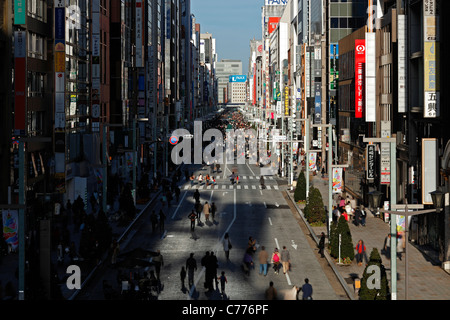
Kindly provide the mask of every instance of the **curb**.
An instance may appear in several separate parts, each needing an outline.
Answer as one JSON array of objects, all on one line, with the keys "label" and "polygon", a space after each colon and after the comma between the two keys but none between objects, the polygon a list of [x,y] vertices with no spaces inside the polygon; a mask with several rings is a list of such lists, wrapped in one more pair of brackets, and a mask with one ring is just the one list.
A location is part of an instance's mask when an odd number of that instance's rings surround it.
[{"label": "curb", "polygon": [[[332,269],[341,284],[347,295],[351,300],[357,300],[355,297],[353,292],[348,288],[348,284],[337,269],[335,265],[333,260],[329,254],[327,250],[324,250],[324,254],[328,263]],[[296,209],[298,214],[301,218],[304,223],[305,224],[317,245],[319,244],[319,240],[315,234],[314,230],[312,228],[306,220],[303,214],[303,212],[298,206],[293,199],[289,192],[286,192],[287,195],[292,204],[294,205]]]}]

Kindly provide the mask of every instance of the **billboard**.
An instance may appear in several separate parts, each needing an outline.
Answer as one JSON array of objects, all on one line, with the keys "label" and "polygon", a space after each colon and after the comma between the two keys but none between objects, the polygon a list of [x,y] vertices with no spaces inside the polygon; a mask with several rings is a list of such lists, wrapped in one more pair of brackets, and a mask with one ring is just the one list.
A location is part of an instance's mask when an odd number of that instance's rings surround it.
[{"label": "billboard", "polygon": [[364,78],[365,60],[366,54],[365,56],[366,48],[365,43],[365,39],[356,39],[355,42],[355,118],[363,118],[364,102]]},{"label": "billboard", "polygon": [[282,17],[269,17],[268,20],[268,31],[269,35],[275,30],[281,18]]},{"label": "billboard", "polygon": [[246,82],[247,80],[247,76],[245,75],[232,75],[230,76],[229,77],[229,82]]},{"label": "billboard", "polygon": [[288,0],[265,0],[265,5],[286,5],[288,2]]}]

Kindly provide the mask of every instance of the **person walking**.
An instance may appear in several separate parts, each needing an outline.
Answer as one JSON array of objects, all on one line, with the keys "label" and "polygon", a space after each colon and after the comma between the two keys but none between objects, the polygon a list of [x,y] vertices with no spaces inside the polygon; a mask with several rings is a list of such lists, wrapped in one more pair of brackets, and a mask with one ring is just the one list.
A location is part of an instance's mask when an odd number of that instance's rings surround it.
[{"label": "person walking", "polygon": [[214,202],[212,202],[211,206],[211,210],[212,220],[215,221],[215,214],[217,210],[217,208]]},{"label": "person walking", "polygon": [[271,262],[273,265],[274,272],[277,274],[279,273],[280,261],[281,258],[279,252],[278,253],[278,248],[275,248],[271,258]]},{"label": "person walking", "polygon": [[175,193],[177,203],[179,203],[180,192],[182,191],[180,189],[177,185],[174,189],[174,193]]},{"label": "person walking", "polygon": [[155,271],[157,280],[160,280],[160,276],[161,266],[164,266],[164,262],[163,257],[160,252],[160,250],[157,250],[156,254],[157,255],[152,258],[152,262],[154,262],[155,267]]},{"label": "person walking", "polygon": [[277,290],[275,289],[273,281],[270,281],[269,286],[269,287],[265,292],[265,296],[266,300],[276,300],[277,298]]},{"label": "person walking", "polygon": [[253,263],[252,252],[250,248],[247,248],[247,249],[244,255],[243,262],[244,271],[247,276],[249,276],[250,272],[250,269],[253,268]]},{"label": "person walking", "polygon": [[391,247],[391,234],[389,233],[385,238],[383,247],[385,255],[389,260],[391,256],[391,251],[390,253]]},{"label": "person walking", "polygon": [[194,191],[193,197],[195,200],[195,202],[200,202],[200,194],[197,188],[195,192]]},{"label": "person walking", "polygon": [[120,251],[120,247],[118,241],[115,239],[114,239],[112,244],[111,245],[111,250],[112,254],[111,263],[114,267],[115,266],[117,259],[117,257]]},{"label": "person walking", "polygon": [[166,216],[162,210],[163,209],[160,209],[159,216],[159,222],[160,232],[163,232],[164,230],[164,224],[166,217]]},{"label": "person walking", "polygon": [[264,273],[264,277],[265,276],[267,275],[268,263],[268,254],[266,250],[265,251],[265,246],[261,246],[261,249],[258,255],[259,262],[260,266],[259,273],[260,275]]},{"label": "person walking", "polygon": [[194,253],[190,253],[190,255],[188,259],[186,261],[186,268],[188,275],[188,283],[190,289],[194,283],[194,273],[197,269],[197,263],[194,257]]},{"label": "person walking", "polygon": [[191,232],[194,232],[195,227],[195,223],[197,216],[197,215],[194,211],[193,209],[192,211],[189,215],[188,218],[189,218],[191,223],[190,226]]},{"label": "person walking", "polygon": [[360,212],[361,212],[360,216],[361,220],[361,224],[364,228],[366,225],[366,213],[364,205],[361,205],[360,208]]},{"label": "person walking", "polygon": [[185,281],[186,275],[187,274],[184,266],[183,265],[180,272],[181,286],[182,284],[181,291],[183,291],[184,294],[186,289],[185,285]]},{"label": "person walking", "polygon": [[202,185],[203,181],[203,175],[200,173],[198,177],[198,181],[199,185]]},{"label": "person walking", "polygon": [[264,178],[261,174],[260,179],[260,184],[262,188],[263,189],[267,188],[265,187],[265,183]]},{"label": "person walking", "polygon": [[197,203],[196,201],[194,208],[195,206],[195,210],[197,214],[197,217],[198,225],[201,225],[201,218],[202,206],[199,200]]},{"label": "person walking", "polygon": [[298,298],[298,293],[303,292],[302,296],[302,300],[312,300],[313,289],[311,285],[310,283],[309,285],[309,279],[307,278],[304,279],[305,283],[300,287],[298,291],[297,296]]},{"label": "person walking", "polygon": [[152,212],[150,216],[150,218],[152,226],[152,233],[154,233],[156,229],[156,226],[158,222],[158,218],[155,212],[155,210],[152,210]]},{"label": "person walking", "polygon": [[356,258],[359,266],[363,265],[362,264],[363,256],[365,252],[366,248],[362,240],[359,240],[355,248],[356,250]]},{"label": "person walking", "polygon": [[319,246],[319,254],[321,254],[321,257],[324,258],[325,239],[325,234],[323,231],[321,234],[321,239],[320,237],[318,248]]},{"label": "person walking", "polygon": [[205,220],[208,221],[209,221],[209,217],[211,208],[207,201],[205,201],[205,204],[203,206],[203,213],[205,217]]},{"label": "person walking", "polygon": [[230,248],[231,250],[232,246],[231,242],[229,238],[229,234],[227,233],[226,233],[223,240],[223,247],[225,254],[227,262],[230,261],[229,256]]},{"label": "person walking", "polygon": [[217,275],[218,261],[217,257],[213,251],[210,252],[210,257],[208,261],[209,265],[210,279],[209,285],[209,289],[210,291],[214,290],[213,284],[212,283],[213,278],[214,280],[216,289],[218,289],[218,279]]},{"label": "person walking", "polygon": [[283,269],[283,274],[287,274],[285,273],[288,272],[290,268],[290,255],[289,250],[287,250],[286,246],[283,246],[283,249],[281,253],[281,261]]},{"label": "person walking", "polygon": [[225,287],[227,282],[227,278],[226,278],[224,270],[223,272],[222,270],[221,275],[218,279],[220,282],[221,291],[222,297],[225,293]]}]

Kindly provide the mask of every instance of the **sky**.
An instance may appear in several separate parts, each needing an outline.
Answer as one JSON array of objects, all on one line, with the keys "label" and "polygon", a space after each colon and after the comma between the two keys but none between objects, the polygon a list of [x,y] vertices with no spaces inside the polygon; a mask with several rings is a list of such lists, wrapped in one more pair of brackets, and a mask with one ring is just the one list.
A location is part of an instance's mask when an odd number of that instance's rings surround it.
[{"label": "sky", "polygon": [[218,61],[225,59],[234,59],[242,61],[243,69],[243,74],[248,74],[248,65],[250,54],[250,40],[254,39],[260,40],[262,36],[261,17],[261,8],[264,4],[264,0],[191,0],[191,13],[196,17],[196,23],[200,23],[200,33],[211,33],[212,37],[216,39],[216,52],[218,55]]}]

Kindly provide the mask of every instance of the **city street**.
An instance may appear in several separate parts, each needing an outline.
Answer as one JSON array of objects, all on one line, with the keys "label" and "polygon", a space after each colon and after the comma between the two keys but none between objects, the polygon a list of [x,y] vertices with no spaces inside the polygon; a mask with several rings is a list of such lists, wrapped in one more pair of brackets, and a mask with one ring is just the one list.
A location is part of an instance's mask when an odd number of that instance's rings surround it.
[{"label": "city street", "polygon": [[[314,288],[314,299],[333,300],[338,299],[307,240],[285,200],[276,179],[271,176],[266,176],[266,189],[261,189],[259,181],[259,169],[256,165],[242,164],[227,164],[223,166],[215,186],[192,185],[184,180],[181,186],[180,202],[164,209],[167,218],[164,231],[160,233],[158,228],[153,234],[149,218],[143,218],[139,228],[128,237],[121,246],[121,252],[127,252],[138,247],[152,251],[160,250],[164,260],[164,265],[161,269],[161,280],[162,288],[158,300],[209,299],[222,299],[219,290],[207,295],[203,285],[205,273],[199,262],[207,251],[213,251],[219,260],[218,276],[223,270],[228,280],[224,299],[243,300],[265,299],[264,293],[272,280],[281,300],[293,285],[301,286],[307,276]],[[270,267],[266,277],[259,275],[259,264],[257,256],[261,246],[265,246],[270,258],[274,249],[286,246],[291,256],[292,270],[285,275],[281,272],[277,275]],[[194,204],[193,196],[195,189],[199,189],[201,204],[215,202],[217,211],[214,221],[205,222],[203,213],[201,219],[203,224],[195,227],[195,239],[192,238],[188,216]],[[116,278],[118,270],[107,268],[105,273],[95,279],[78,299],[103,299],[102,283],[105,278],[114,288],[119,288]],[[197,262],[198,267],[194,277],[195,288],[186,292],[181,291],[180,271],[192,251]],[[254,256],[255,267],[247,277],[242,269],[242,263],[249,236],[256,240],[259,247]],[[233,247],[230,251],[230,261],[226,262],[221,240],[228,231]],[[233,168],[237,168],[240,184],[231,184],[228,177]],[[206,173],[210,168],[195,170],[195,174]],[[161,206],[158,202],[154,210],[158,213]]]}]

